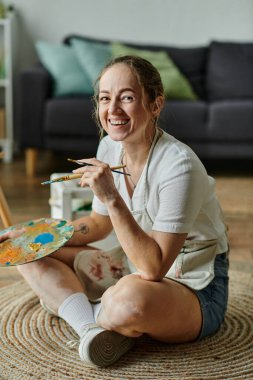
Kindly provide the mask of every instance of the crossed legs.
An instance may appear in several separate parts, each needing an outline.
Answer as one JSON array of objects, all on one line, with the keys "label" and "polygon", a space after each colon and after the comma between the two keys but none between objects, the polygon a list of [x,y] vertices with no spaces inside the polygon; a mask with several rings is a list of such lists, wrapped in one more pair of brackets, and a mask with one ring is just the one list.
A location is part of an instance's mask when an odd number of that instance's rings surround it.
[{"label": "crossed legs", "polygon": [[[202,324],[202,317],[201,310],[197,296],[188,288],[172,280],[164,279],[160,282],[143,281],[138,274],[131,274],[120,279],[117,284],[107,289],[102,298],[102,304],[97,323],[102,327],[129,337],[137,337],[145,333],[160,341],[175,343],[193,341],[198,337]],[[52,310],[57,311],[62,303],[70,296],[75,293],[86,292],[73,270],[74,257],[84,247],[64,247],[56,253],[35,262],[19,266],[19,270],[34,291]]]},{"label": "crossed legs", "polygon": [[199,336],[202,324],[202,315],[200,305],[197,296],[188,288],[172,280],[165,279],[160,282],[154,282],[142,280],[139,275],[134,274],[123,277],[116,285],[109,288],[104,294],[102,298],[102,307],[98,319],[98,323],[106,329],[110,329],[127,336],[139,336],[145,333],[158,340],[170,343],[177,343],[193,341]]}]

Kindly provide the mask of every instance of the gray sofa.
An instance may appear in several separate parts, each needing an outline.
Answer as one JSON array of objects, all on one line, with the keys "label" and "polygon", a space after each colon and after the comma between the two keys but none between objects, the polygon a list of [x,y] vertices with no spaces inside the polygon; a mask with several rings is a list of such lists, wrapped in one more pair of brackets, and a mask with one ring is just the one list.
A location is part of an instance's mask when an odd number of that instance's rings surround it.
[{"label": "gray sofa", "polygon": [[[166,46],[137,45],[129,44],[129,46],[156,51],[166,51],[180,70],[187,78],[198,97],[196,101],[167,99],[160,121],[160,126],[165,130],[190,146],[202,160],[212,160],[253,159],[253,43],[214,42],[208,46],[185,48]],[[30,176],[35,174],[36,166],[35,158],[36,152],[45,149],[78,157],[85,157],[94,156],[98,143],[98,131],[92,117],[93,107],[91,97],[78,94],[69,96],[52,97],[52,90],[53,79],[44,67],[40,64],[22,71],[20,77],[19,147],[27,152],[27,172]],[[80,36],[69,36],[62,42],[68,45],[73,37],[91,41],[97,41]],[[110,41],[99,41],[106,44]]]}]

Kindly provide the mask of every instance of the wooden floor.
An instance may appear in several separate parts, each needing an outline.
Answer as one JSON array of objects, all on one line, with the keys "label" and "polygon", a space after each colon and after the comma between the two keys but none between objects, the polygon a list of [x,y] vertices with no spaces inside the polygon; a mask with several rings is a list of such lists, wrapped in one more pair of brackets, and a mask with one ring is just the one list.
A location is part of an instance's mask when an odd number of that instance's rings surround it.
[{"label": "wooden floor", "polygon": [[[241,267],[243,270],[253,272],[253,168],[252,163],[215,163],[211,165],[206,163],[209,174],[213,176],[216,180],[216,191],[225,215],[226,222],[229,228],[228,233],[231,249],[231,266]],[[70,166],[65,157],[55,157],[47,153],[42,153],[38,165],[38,173],[36,177],[32,179],[26,177],[23,157],[19,157],[15,158],[13,163],[9,164],[0,163],[0,171],[1,185],[4,191],[12,213],[13,220],[13,224],[37,218],[50,216],[50,207],[48,202],[50,195],[50,186],[41,186],[41,182],[49,179],[50,174],[54,172],[60,173],[61,172],[71,171],[74,167]],[[7,285],[20,278],[15,268],[0,268],[0,287]],[[0,230],[4,228],[0,220]]]}]

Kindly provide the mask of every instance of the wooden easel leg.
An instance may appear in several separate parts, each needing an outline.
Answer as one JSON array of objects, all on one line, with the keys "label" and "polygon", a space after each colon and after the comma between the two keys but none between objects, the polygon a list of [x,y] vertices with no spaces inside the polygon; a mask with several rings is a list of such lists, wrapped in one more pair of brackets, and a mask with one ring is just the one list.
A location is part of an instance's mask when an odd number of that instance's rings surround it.
[{"label": "wooden easel leg", "polygon": [[30,177],[34,177],[36,172],[36,168],[38,152],[37,149],[32,148],[28,148],[25,152],[26,171],[27,176]]},{"label": "wooden easel leg", "polygon": [[6,228],[10,227],[13,224],[11,218],[11,214],[5,197],[3,191],[1,187],[0,188],[0,217],[3,223],[5,229]]}]

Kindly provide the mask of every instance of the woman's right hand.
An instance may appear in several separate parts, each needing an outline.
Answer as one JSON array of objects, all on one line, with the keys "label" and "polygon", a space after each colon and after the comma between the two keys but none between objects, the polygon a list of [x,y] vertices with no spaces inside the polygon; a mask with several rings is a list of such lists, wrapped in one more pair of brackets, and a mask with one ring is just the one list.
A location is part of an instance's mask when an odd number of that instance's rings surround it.
[{"label": "woman's right hand", "polygon": [[25,228],[22,228],[18,230],[12,230],[8,231],[1,235],[0,236],[0,243],[6,241],[6,240],[16,238],[20,236],[25,232]]},{"label": "woman's right hand", "polygon": [[73,173],[78,173],[82,174],[82,178],[80,179],[80,183],[81,187],[89,186],[92,190],[94,194],[98,197],[101,202],[106,203],[111,200],[118,196],[118,192],[115,185],[114,180],[110,166],[107,164],[94,158],[89,159],[85,159],[85,163],[91,164],[91,166],[87,165],[77,169],[73,170]]}]

